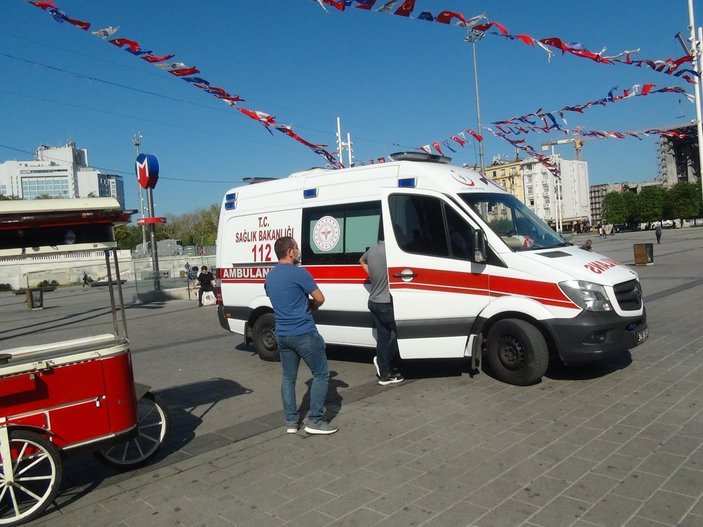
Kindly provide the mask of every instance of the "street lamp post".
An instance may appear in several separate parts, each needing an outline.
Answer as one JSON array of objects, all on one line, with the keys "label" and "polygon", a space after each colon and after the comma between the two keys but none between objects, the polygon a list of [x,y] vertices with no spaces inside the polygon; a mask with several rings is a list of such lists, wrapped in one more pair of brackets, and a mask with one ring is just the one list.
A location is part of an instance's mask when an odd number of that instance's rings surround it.
[{"label": "street lamp post", "polygon": [[701,66],[701,48],[703,37],[703,30],[700,28],[696,31],[694,16],[693,0],[688,0],[689,31],[691,36],[689,38],[691,47],[690,53],[693,57],[693,68],[696,73],[694,90],[695,98],[698,146],[699,160],[699,179],[701,183],[702,193],[702,201],[703,199],[703,126],[701,103],[701,79],[699,76],[703,69]]},{"label": "street lamp post", "polygon": [[[139,156],[140,152],[140,148],[142,137],[143,137],[139,131],[132,138],[133,145],[135,146],[135,159]],[[144,209],[144,205],[143,190],[141,186],[142,185],[138,185],[139,190],[139,194],[140,212],[142,220],[145,218]],[[145,226],[142,222],[141,228],[142,234],[142,242],[145,252],[147,249]]]},{"label": "street lamp post", "polygon": [[[470,28],[464,41],[471,43],[472,47],[473,68],[474,76],[475,99],[477,120],[477,132],[480,136],[482,133],[482,129],[480,107],[479,85],[477,64],[476,43],[485,36],[484,32],[474,30]],[[485,177],[485,167],[483,146],[483,142],[479,140],[479,152],[480,174]]]}]

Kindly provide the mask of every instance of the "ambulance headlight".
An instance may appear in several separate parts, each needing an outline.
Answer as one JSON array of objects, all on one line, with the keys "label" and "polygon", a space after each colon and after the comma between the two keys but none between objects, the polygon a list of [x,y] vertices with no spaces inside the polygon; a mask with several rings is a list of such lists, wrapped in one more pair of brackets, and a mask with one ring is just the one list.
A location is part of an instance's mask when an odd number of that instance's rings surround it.
[{"label": "ambulance headlight", "polygon": [[572,280],[559,283],[560,288],[571,300],[584,310],[598,312],[607,311],[611,311],[612,307],[605,290],[603,286],[594,283],[583,281]]}]

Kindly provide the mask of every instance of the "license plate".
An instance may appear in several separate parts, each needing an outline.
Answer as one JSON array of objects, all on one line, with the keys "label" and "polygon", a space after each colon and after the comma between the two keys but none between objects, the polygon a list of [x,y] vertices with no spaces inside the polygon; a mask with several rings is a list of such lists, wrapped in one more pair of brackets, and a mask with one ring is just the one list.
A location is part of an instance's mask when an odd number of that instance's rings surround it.
[{"label": "license plate", "polygon": [[644,343],[648,338],[649,334],[648,333],[648,328],[643,330],[636,333],[636,341],[637,345]]}]

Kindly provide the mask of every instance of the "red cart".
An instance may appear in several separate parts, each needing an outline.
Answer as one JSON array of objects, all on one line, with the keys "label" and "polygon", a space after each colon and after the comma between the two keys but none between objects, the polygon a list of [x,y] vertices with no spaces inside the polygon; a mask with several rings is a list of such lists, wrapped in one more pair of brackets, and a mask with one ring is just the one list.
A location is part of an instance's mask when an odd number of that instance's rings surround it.
[{"label": "red cart", "polygon": [[[145,385],[134,384],[116,249],[106,249],[105,256],[115,334],[106,334],[36,346],[30,346],[4,350],[0,356],[0,525],[16,525],[30,520],[41,514],[57,495],[62,474],[61,455],[80,447],[92,447],[101,461],[117,467],[132,468],[145,464],[157,454],[165,441],[169,428],[169,417],[166,407]],[[121,313],[123,331],[121,336],[117,322],[117,310]],[[116,279],[112,278],[111,259],[114,266]],[[119,310],[116,306],[115,289],[118,293]]]}]

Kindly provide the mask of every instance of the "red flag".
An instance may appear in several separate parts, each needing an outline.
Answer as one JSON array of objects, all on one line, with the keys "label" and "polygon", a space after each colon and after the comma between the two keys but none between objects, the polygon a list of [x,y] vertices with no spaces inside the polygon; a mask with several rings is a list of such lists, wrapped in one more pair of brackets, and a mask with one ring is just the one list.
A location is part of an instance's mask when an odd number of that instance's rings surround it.
[{"label": "red flag", "polygon": [[246,115],[252,119],[258,121],[267,127],[276,124],[275,118],[272,116],[263,112],[258,111],[254,111],[239,107],[236,109],[245,115]]},{"label": "red flag", "polygon": [[182,68],[178,69],[168,70],[169,73],[177,77],[179,77],[196,74],[200,72],[196,67],[191,67],[187,68]]},{"label": "red flag", "polygon": [[65,20],[71,24],[82,29],[86,31],[89,29],[91,24],[89,22],[81,21],[79,20],[66,17]]},{"label": "red flag", "polygon": [[433,142],[432,145],[439,154],[443,156],[444,155],[438,142]]},{"label": "red flag", "polygon": [[641,95],[644,96],[648,95],[651,90],[655,85],[653,84],[644,84],[642,88]]},{"label": "red flag", "polygon": [[464,147],[466,141],[456,136],[451,136],[451,139],[458,143],[460,146]]},{"label": "red flag", "polygon": [[52,9],[56,9],[56,6],[53,0],[47,0],[45,1],[31,1],[30,3],[35,6],[43,10]]},{"label": "red flag", "polygon": [[121,48],[127,46],[132,52],[136,52],[140,50],[140,45],[136,41],[125,38],[118,38],[116,39],[109,40],[109,43]]},{"label": "red flag", "polygon": [[466,132],[473,136],[477,141],[481,142],[483,139],[483,137],[479,134],[470,129],[467,129]]},{"label": "red flag", "polygon": [[396,10],[394,14],[396,15],[408,17],[412,12],[415,6],[415,0],[404,0],[402,5]]},{"label": "red flag", "polygon": [[439,13],[435,19],[438,23],[450,24],[453,18],[457,18],[462,25],[466,25],[466,20],[461,13],[454,12],[446,10]]},{"label": "red flag", "polygon": [[158,56],[152,55],[148,55],[140,57],[141,58],[146,61],[150,63],[156,63],[165,61],[170,59],[174,57],[176,55],[172,54],[167,54],[169,55]]}]

